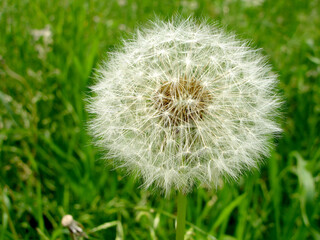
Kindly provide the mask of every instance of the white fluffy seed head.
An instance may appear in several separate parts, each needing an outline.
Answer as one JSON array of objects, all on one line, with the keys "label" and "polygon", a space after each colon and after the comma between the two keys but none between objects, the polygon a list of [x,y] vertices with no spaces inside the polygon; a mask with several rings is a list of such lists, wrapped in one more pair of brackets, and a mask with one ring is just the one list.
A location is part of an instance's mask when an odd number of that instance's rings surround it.
[{"label": "white fluffy seed head", "polygon": [[227,33],[213,25],[204,23],[198,24],[192,19],[182,20],[176,19],[168,22],[157,20],[148,27],[138,30],[131,41],[124,41],[124,46],[116,52],[111,53],[108,61],[102,63],[97,72],[97,84],[91,87],[94,95],[89,101],[89,112],[93,114],[89,126],[98,144],[107,151],[106,158],[113,158],[117,166],[141,177],[145,188],[154,187],[168,194],[174,189],[186,193],[192,190],[195,184],[210,188],[219,184],[222,179],[237,179],[243,171],[257,167],[257,163],[268,154],[270,146],[270,138],[280,130],[274,119],[277,118],[280,101],[275,91],[277,79],[257,50],[250,49],[245,42],[236,40],[234,36]]}]

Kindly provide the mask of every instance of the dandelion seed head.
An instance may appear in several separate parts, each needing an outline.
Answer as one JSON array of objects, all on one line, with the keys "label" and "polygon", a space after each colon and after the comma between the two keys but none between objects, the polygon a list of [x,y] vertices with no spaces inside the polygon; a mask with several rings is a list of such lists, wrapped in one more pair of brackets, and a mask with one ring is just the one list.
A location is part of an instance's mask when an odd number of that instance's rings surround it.
[{"label": "dandelion seed head", "polygon": [[278,109],[281,103],[275,89],[278,80],[259,52],[216,26],[205,23],[198,23],[191,19],[184,20],[176,19],[166,22],[156,20],[150,26],[139,29],[130,41],[124,41],[123,48],[110,54],[109,60],[102,63],[97,72],[97,83],[91,88],[95,95],[89,100],[88,109],[92,116],[89,127],[99,146],[106,150],[106,158],[113,158],[117,166],[142,178],[144,187],[158,189],[168,194],[173,190],[179,190],[187,193],[197,185],[209,188],[218,186],[222,179],[236,179],[246,170],[256,168],[258,163],[268,154],[271,146],[270,138],[281,131],[274,119],[279,115]]}]

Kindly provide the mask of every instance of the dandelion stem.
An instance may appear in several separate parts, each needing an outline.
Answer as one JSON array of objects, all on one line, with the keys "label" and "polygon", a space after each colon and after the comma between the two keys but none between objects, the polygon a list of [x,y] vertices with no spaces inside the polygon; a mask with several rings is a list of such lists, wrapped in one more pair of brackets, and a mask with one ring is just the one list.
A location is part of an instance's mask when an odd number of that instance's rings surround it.
[{"label": "dandelion stem", "polygon": [[177,205],[177,223],[176,236],[176,240],[184,240],[185,228],[186,217],[186,213],[187,197],[183,193],[179,192],[178,194]]}]

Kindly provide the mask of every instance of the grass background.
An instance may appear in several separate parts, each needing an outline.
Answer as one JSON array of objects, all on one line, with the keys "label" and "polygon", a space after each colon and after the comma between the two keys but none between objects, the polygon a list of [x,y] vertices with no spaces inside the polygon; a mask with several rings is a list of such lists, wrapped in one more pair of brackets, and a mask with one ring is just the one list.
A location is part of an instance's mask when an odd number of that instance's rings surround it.
[{"label": "grass background", "polygon": [[[320,0],[246,0],[188,1],[110,0],[106,1],[92,0],[58,0],[54,1],[38,0],[0,0],[0,224],[0,239],[70,239],[68,231],[61,226],[60,222],[63,215],[69,213],[82,223],[92,239],[174,239],[175,198],[166,199],[138,189],[139,184],[106,166],[105,162],[99,160],[99,152],[93,146],[85,129],[87,118],[83,99],[92,81],[93,69],[106,53],[119,45],[121,38],[129,35],[136,27],[145,23],[155,15],[165,18],[178,13],[184,16],[206,17],[215,20],[244,39],[251,39],[255,47],[263,48],[280,80],[279,87],[283,93],[286,103],[284,107],[283,136],[277,140],[277,147],[261,169],[245,176],[237,183],[226,184],[223,188],[210,192],[200,189],[193,192],[189,197],[187,220],[193,224],[187,225],[187,239],[210,239],[209,234],[219,239],[320,239],[320,82]],[[46,36],[37,38],[37,29],[45,29]]]}]

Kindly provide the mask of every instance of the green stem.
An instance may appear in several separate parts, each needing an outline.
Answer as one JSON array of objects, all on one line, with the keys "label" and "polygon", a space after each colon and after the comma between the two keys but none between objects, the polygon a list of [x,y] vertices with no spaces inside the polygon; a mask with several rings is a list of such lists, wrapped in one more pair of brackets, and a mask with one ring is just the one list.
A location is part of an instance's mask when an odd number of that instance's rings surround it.
[{"label": "green stem", "polygon": [[177,215],[177,223],[176,236],[176,240],[184,240],[185,228],[186,217],[186,213],[187,197],[183,193],[179,192],[178,194],[177,205],[178,210]]}]

